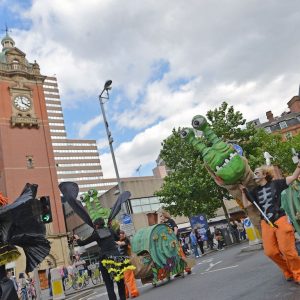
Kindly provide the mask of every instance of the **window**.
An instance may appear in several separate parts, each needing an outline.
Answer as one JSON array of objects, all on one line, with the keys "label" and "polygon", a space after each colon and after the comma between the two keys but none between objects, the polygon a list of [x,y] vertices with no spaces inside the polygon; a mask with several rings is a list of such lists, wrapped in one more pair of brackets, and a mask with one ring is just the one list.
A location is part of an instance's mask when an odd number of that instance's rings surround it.
[{"label": "window", "polygon": [[271,128],[270,127],[266,127],[264,128],[267,133],[271,133]]},{"label": "window", "polygon": [[15,70],[19,69],[19,61],[16,59],[15,58],[12,62],[12,68]]},{"label": "window", "polygon": [[157,211],[162,205],[160,202],[158,197],[153,197],[148,197],[137,199],[132,199],[130,200],[133,212],[133,213],[148,212],[153,211]]},{"label": "window", "polygon": [[34,168],[33,157],[31,156],[26,156],[26,160],[27,168],[29,169],[33,169]]},{"label": "window", "polygon": [[59,104],[46,103],[46,106],[53,107],[59,107],[60,109],[61,105]]},{"label": "window", "polygon": [[293,136],[291,132],[287,132],[285,135],[285,137],[287,140],[292,138],[292,136]]},{"label": "window", "polygon": [[288,127],[286,121],[283,121],[279,123],[280,128],[283,129]]}]

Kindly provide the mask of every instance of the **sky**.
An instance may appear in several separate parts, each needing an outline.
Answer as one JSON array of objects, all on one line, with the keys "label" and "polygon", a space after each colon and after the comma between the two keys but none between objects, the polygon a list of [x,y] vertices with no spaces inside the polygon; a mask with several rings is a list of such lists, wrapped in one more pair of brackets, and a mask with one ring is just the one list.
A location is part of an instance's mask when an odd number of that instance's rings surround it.
[{"label": "sky", "polygon": [[107,0],[0,0],[0,29],[3,37],[6,24],[11,36],[30,62],[38,61],[43,75],[55,75],[58,80],[68,138],[93,139],[97,141],[105,179],[115,176],[99,103],[99,96],[107,79],[113,82],[108,101],[104,104],[107,118],[114,141],[114,148],[120,176],[151,175],[161,148],[162,141],[170,135],[173,128],[189,126],[194,115],[200,114],[205,115],[208,110],[217,108],[224,100],[241,112],[248,121],[258,118],[263,122],[267,121],[265,113],[270,110],[276,116],[288,110],[287,102],[299,92],[300,41],[298,31],[300,27],[300,2],[295,0],[277,1],[241,0],[171,0],[149,1],[129,0],[125,1]]}]

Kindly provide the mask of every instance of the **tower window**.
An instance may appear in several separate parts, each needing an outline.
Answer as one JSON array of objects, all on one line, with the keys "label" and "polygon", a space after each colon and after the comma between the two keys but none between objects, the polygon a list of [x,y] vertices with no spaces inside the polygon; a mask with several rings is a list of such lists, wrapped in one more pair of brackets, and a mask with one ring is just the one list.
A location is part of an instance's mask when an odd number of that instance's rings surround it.
[{"label": "tower window", "polygon": [[14,70],[19,69],[19,61],[16,59],[14,59],[12,63],[13,68]]},{"label": "tower window", "polygon": [[33,169],[34,168],[34,164],[33,157],[31,156],[26,156],[26,160],[27,168],[29,169]]}]

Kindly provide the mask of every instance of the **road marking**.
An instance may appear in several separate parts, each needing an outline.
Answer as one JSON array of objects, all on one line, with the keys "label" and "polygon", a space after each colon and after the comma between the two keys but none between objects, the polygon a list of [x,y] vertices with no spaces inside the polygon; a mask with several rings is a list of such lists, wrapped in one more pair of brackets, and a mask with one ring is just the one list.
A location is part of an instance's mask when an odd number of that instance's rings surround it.
[{"label": "road marking", "polygon": [[209,266],[205,271],[209,271],[216,265],[222,262],[223,261],[219,261],[215,263],[210,263]]},{"label": "road marking", "polygon": [[238,267],[238,265],[233,265],[235,266],[231,266],[218,269],[205,272],[199,274],[201,274],[202,275],[207,273],[216,272],[217,271],[229,269]]},{"label": "road marking", "polygon": [[202,261],[197,264],[198,265],[204,264],[205,263],[209,263],[213,261],[213,258],[209,258],[211,259],[207,259]]},{"label": "road marking", "polygon": [[99,294],[98,295],[96,292],[92,294],[97,294],[95,296],[87,298],[82,298],[78,300],[93,300],[98,299],[98,297],[106,296],[107,294],[107,292]]},{"label": "road marking", "polygon": [[[87,293],[87,290],[85,290],[78,293],[77,291],[76,295],[72,296],[73,297],[68,298],[69,300],[73,299],[78,298],[79,295]],[[85,297],[90,295],[85,295],[87,296],[82,296]],[[85,298],[80,298],[83,299]],[[68,296],[67,294],[66,296]]]}]

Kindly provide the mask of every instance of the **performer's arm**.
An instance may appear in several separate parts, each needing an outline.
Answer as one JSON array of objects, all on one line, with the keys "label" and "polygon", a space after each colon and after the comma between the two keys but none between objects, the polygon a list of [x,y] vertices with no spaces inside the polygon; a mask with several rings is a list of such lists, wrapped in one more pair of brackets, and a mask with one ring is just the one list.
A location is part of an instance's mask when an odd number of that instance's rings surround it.
[{"label": "performer's arm", "polygon": [[246,193],[246,188],[242,185],[240,185],[240,188],[242,196],[242,201],[244,208],[247,208],[251,206],[252,204],[248,199]]},{"label": "performer's arm", "polygon": [[81,246],[83,246],[95,241],[95,237],[94,235],[95,231],[94,231],[91,236],[90,236],[87,238],[83,240],[82,240],[77,236],[79,235],[74,235],[74,239],[76,240],[78,245]]},{"label": "performer's arm", "polygon": [[295,170],[291,176],[286,177],[286,184],[289,185],[300,176],[300,163],[299,161]]}]

